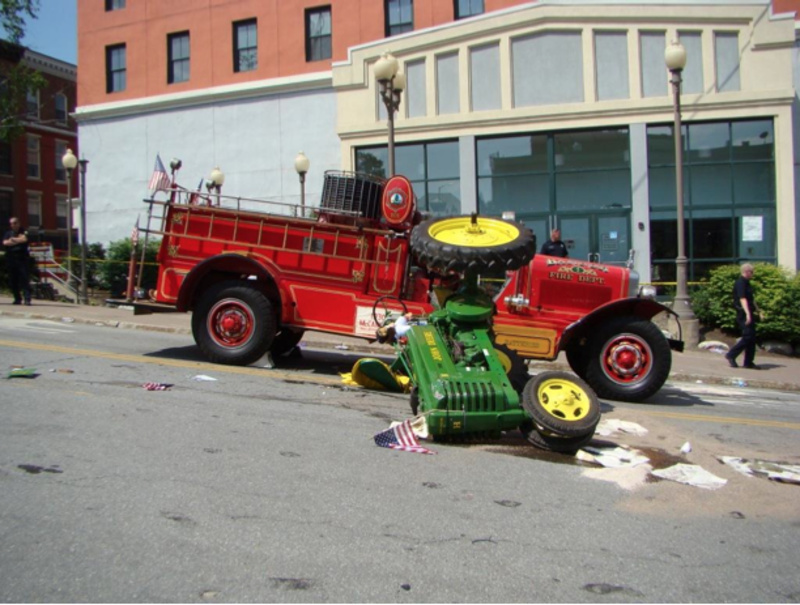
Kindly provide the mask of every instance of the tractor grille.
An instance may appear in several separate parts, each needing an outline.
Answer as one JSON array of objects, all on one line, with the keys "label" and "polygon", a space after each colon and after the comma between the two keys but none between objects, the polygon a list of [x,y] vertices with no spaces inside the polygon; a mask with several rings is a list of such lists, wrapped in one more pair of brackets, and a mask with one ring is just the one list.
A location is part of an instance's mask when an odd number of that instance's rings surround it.
[{"label": "tractor grille", "polygon": [[503,390],[485,381],[444,380],[442,384],[445,396],[438,408],[442,410],[476,412],[500,412],[508,409],[508,403],[505,397]]}]

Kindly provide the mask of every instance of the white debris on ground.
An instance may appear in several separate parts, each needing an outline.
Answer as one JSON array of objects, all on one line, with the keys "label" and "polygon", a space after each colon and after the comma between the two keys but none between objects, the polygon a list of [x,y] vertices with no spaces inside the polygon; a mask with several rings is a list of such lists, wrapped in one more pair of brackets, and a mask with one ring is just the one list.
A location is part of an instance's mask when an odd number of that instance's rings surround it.
[{"label": "white debris on ground", "polygon": [[206,375],[200,374],[193,377],[192,380],[199,381],[217,381],[217,379],[213,377]]},{"label": "white debris on ground", "polygon": [[692,448],[691,443],[687,441],[681,446],[680,451],[683,454],[687,454],[691,452]]},{"label": "white debris on ground", "polygon": [[729,352],[729,346],[725,343],[718,341],[712,341],[705,341],[698,344],[698,349],[704,350],[715,353],[722,354]]},{"label": "white debris on ground", "polygon": [[775,481],[796,484],[800,485],[800,465],[790,465],[760,460],[749,460],[738,457],[726,456],[719,456],[718,460],[734,469],[742,474],[750,477],[760,475]]},{"label": "white debris on ground", "polygon": [[611,468],[634,467],[643,464],[648,463],[650,460],[639,451],[625,446],[609,447],[599,447],[587,446],[578,451],[576,457],[578,460],[595,463],[607,468]]},{"label": "white debris on ground", "polygon": [[621,433],[630,434],[638,436],[645,436],[649,431],[644,427],[634,422],[626,421],[618,419],[602,419],[597,426],[595,430],[595,435],[602,436],[610,436],[616,433]]},{"label": "white debris on ground", "polygon": [[718,489],[727,484],[727,480],[716,476],[699,466],[688,464],[680,463],[670,467],[651,471],[651,474],[657,477],[705,489]]}]

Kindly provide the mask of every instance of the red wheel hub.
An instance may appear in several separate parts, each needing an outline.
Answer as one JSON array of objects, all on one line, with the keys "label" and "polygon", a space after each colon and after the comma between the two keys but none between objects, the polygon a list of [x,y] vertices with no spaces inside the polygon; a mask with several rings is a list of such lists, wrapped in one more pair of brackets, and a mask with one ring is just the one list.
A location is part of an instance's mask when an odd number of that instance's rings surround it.
[{"label": "red wheel hub", "polygon": [[209,334],[218,345],[229,348],[235,348],[243,346],[252,338],[255,326],[254,314],[248,305],[239,300],[233,299],[227,299],[217,302],[208,314],[207,327]]},{"label": "red wheel hub", "polygon": [[603,358],[603,370],[609,378],[617,382],[629,383],[641,381],[650,372],[652,365],[652,354],[646,342],[631,334],[614,336],[605,346]]}]

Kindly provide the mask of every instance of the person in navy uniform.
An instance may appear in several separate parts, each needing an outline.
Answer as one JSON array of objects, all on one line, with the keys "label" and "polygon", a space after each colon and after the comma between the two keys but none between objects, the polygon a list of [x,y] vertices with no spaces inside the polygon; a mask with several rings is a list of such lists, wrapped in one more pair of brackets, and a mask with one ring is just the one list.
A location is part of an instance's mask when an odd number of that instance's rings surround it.
[{"label": "person in navy uniform", "polygon": [[753,275],[753,265],[746,263],[740,267],[740,277],[736,280],[733,290],[733,301],[737,316],[737,323],[741,331],[741,337],[725,356],[731,367],[738,367],[736,358],[744,351],[744,368],[757,370],[761,368],[754,363],[756,344],[756,321],[757,311],[754,300],[753,291],[750,281]]},{"label": "person in navy uniform", "polygon": [[566,245],[561,239],[561,234],[560,230],[556,228],[551,231],[550,239],[543,244],[540,252],[542,255],[546,255],[558,257],[568,257],[568,253]]},{"label": "person in navy uniform", "polygon": [[4,233],[3,242],[7,265],[9,284],[13,294],[15,306],[21,304],[24,296],[24,305],[31,305],[31,291],[28,272],[29,253],[27,232],[21,226],[18,218],[12,217],[9,221],[10,229]]}]

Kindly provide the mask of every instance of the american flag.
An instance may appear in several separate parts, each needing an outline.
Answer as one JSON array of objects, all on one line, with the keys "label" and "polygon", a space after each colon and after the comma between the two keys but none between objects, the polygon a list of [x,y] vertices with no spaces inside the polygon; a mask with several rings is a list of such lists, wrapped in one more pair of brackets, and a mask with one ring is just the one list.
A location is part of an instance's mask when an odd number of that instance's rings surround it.
[{"label": "american flag", "polygon": [[376,434],[374,438],[376,445],[393,449],[415,453],[430,454],[436,454],[436,452],[420,445],[412,428],[412,423],[415,419],[406,419],[406,420],[386,430]]},{"label": "american flag", "polygon": [[162,383],[147,382],[142,385],[143,388],[147,390],[152,391],[168,390],[174,385],[170,384]]},{"label": "american flag", "polygon": [[167,190],[171,185],[171,180],[160,158],[160,155],[157,155],[154,170],[149,183],[149,188],[151,192],[162,190]]}]

